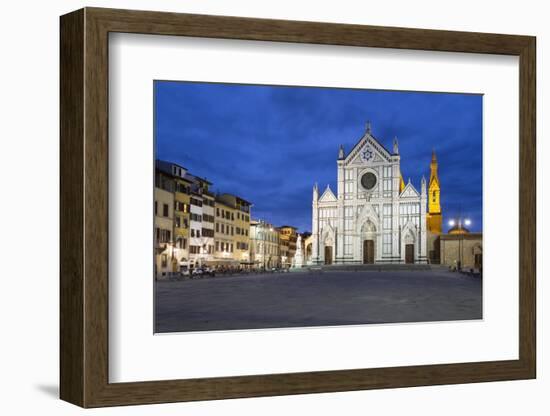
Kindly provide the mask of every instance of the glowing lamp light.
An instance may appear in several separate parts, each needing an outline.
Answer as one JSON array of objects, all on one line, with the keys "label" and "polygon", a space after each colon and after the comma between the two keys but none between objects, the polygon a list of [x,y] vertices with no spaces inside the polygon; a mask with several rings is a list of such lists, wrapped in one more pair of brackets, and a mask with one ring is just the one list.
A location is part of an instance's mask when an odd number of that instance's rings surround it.
[{"label": "glowing lamp light", "polygon": [[448,225],[452,227],[453,226],[455,225],[455,221],[453,220],[449,220]]},{"label": "glowing lamp light", "polygon": [[469,219],[465,219],[465,222],[464,222],[466,226],[470,226],[471,224],[471,220]]}]

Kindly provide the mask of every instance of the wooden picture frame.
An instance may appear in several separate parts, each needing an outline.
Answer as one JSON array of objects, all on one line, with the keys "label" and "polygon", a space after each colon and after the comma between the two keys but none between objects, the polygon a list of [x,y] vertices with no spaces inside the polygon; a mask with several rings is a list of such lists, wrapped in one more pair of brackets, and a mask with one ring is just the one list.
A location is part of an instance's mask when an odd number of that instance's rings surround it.
[{"label": "wooden picture frame", "polygon": [[[92,407],[342,391],[536,378],[535,280],[536,262],[536,156],[535,37],[523,36],[336,24],[92,8],[85,8],[60,17],[61,55],[60,128],[61,132],[60,293],[60,395],[62,399],[83,407]],[[108,111],[108,35],[114,32],[354,46],[509,55],[519,56],[520,182],[519,233],[519,360],[514,360],[280,374],[122,383],[109,383],[108,374]]]}]

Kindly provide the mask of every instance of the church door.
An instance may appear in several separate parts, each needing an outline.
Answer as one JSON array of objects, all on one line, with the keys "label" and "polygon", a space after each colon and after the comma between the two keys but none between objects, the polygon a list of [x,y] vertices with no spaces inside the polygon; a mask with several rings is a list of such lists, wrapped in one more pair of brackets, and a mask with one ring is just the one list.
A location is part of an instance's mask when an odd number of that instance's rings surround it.
[{"label": "church door", "polygon": [[474,267],[479,270],[480,269],[482,268],[482,254],[478,253],[474,255]]},{"label": "church door", "polygon": [[332,246],[325,246],[324,251],[324,262],[327,266],[328,265],[332,264]]},{"label": "church door", "polygon": [[405,247],[405,263],[409,264],[414,263],[414,244],[406,244]]},{"label": "church door", "polygon": [[373,264],[374,262],[374,241],[372,240],[364,240],[363,251],[363,263],[366,264]]}]

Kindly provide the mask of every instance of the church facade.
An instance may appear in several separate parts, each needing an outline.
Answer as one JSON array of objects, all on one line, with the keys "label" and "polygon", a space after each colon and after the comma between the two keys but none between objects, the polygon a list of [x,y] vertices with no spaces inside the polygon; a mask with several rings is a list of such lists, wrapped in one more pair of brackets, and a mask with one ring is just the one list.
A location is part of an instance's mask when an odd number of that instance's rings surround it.
[{"label": "church facade", "polygon": [[[316,183],[313,188],[312,215],[312,247],[311,264],[428,263],[428,223],[434,230],[441,226],[441,210],[432,216],[428,209],[428,190],[426,179],[422,178],[418,190],[410,180],[405,184],[401,171],[399,150],[397,138],[393,141],[392,153],[387,149],[374,137],[368,123],[365,133],[347,155],[340,145],[337,162],[337,189],[335,194],[328,185],[321,194]],[[431,203],[432,207],[439,206],[439,183],[430,178]],[[435,173],[437,176],[437,164],[435,164]],[[434,171],[432,163],[432,177]]]}]

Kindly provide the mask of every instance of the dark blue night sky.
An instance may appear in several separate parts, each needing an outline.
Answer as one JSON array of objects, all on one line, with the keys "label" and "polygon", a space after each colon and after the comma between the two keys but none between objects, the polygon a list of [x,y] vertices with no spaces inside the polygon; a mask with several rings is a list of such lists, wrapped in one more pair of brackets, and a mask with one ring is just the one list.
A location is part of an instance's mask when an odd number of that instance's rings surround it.
[{"label": "dark blue night sky", "polygon": [[393,137],[398,136],[402,170],[405,183],[409,178],[419,191],[422,174],[429,180],[431,153],[434,148],[438,157],[442,208],[446,230],[448,220],[461,213],[472,220],[471,231],[482,231],[482,95],[295,87],[240,85],[156,81],[155,85],[156,149],[158,158],[175,162],[189,169],[193,174],[204,177],[213,182],[213,190],[237,194],[253,203],[253,218],[264,219],[276,225],[288,224],[297,226],[302,231],[311,230],[311,201],[313,184],[317,181],[322,192],[328,183],[336,193],[336,160],[340,143],[348,153],[364,133],[367,120],[371,122],[373,135],[390,151]]}]

